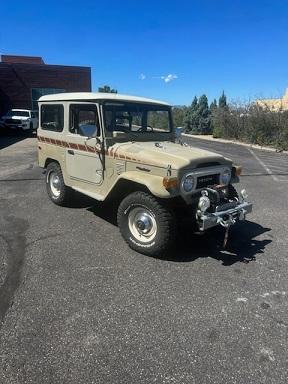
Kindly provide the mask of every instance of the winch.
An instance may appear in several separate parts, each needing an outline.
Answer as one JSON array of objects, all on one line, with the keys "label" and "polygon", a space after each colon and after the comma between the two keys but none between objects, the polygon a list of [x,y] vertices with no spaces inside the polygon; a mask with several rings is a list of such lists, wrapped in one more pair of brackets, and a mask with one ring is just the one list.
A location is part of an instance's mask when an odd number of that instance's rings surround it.
[{"label": "winch", "polygon": [[237,220],[244,220],[246,213],[252,212],[252,205],[245,200],[248,196],[246,190],[242,190],[239,197],[234,188],[229,190],[229,186],[217,186],[201,190],[201,196],[199,199],[196,213],[196,217],[200,231],[204,231],[209,228],[220,225],[226,229],[223,244],[223,248],[225,248],[227,243],[230,226],[235,224]]}]

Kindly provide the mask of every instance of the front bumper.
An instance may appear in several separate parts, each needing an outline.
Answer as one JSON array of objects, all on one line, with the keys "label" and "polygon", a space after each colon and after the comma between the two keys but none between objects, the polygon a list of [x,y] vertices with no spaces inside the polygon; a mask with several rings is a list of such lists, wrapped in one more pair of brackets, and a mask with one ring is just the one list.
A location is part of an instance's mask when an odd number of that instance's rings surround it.
[{"label": "front bumper", "polygon": [[252,203],[247,202],[243,201],[238,205],[231,209],[224,210],[211,213],[204,212],[204,213],[198,211],[197,216],[200,231],[204,231],[215,226],[220,225],[227,227],[233,224],[237,221],[245,220],[247,214],[252,212]]},{"label": "front bumper", "polygon": [[14,130],[18,129],[16,130],[21,129],[25,129],[29,128],[29,125],[25,124],[6,124],[3,126],[9,129],[16,129]]}]

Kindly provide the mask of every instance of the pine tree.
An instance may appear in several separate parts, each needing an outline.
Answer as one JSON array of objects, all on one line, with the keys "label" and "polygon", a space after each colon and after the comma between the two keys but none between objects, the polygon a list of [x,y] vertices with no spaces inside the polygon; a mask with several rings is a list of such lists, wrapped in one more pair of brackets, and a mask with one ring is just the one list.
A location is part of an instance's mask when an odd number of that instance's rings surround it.
[{"label": "pine tree", "polygon": [[195,128],[196,121],[195,121],[197,113],[198,105],[198,100],[196,96],[195,96],[190,106],[187,108],[184,119],[184,124],[185,130],[186,132],[190,132],[194,130]]},{"label": "pine tree", "polygon": [[226,108],[227,104],[227,99],[225,94],[223,90],[221,97],[220,95],[218,106],[219,104],[219,108]]},{"label": "pine tree", "polygon": [[217,111],[217,102],[215,98],[212,103],[210,105],[210,113],[213,113],[216,109]]},{"label": "pine tree", "polygon": [[103,93],[117,93],[119,92],[115,89],[111,89],[110,86],[106,85],[102,86],[104,87],[99,87],[98,90],[98,92]]},{"label": "pine tree", "polygon": [[210,133],[210,111],[209,109],[207,96],[204,94],[199,98],[198,107],[198,117],[199,115],[198,122],[198,127],[197,132],[200,133],[205,134]]},{"label": "pine tree", "polygon": [[191,130],[192,133],[198,133],[199,117],[199,103],[197,97],[195,96],[192,102],[190,110],[189,118],[190,122]]},{"label": "pine tree", "polygon": [[195,96],[191,104],[191,108],[193,111],[197,110],[198,106],[198,100],[196,96]]},{"label": "pine tree", "polygon": [[216,99],[214,99],[212,103],[210,105],[210,132],[213,133],[215,128],[215,122],[217,115],[218,108]]}]

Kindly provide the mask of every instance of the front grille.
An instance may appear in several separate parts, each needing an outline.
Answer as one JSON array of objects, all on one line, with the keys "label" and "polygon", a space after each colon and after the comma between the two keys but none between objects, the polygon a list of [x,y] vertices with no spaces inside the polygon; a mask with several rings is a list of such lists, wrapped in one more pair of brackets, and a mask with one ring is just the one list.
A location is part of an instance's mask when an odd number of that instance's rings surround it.
[{"label": "front grille", "polygon": [[219,174],[213,174],[211,175],[207,175],[199,176],[197,179],[197,183],[196,188],[198,189],[219,184]]},{"label": "front grille", "polygon": [[5,123],[6,122],[8,124],[20,124],[23,122],[21,120],[13,119],[6,119]]}]

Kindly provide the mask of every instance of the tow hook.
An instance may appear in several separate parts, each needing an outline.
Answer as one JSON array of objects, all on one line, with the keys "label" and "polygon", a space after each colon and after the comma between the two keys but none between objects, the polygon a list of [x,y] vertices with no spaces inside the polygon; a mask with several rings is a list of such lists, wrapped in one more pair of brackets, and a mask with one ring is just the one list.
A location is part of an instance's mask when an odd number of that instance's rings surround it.
[{"label": "tow hook", "polygon": [[231,225],[235,224],[236,220],[231,214],[230,215],[226,215],[226,217],[218,217],[217,222],[218,223],[225,228],[225,233],[222,248],[225,249],[228,241],[229,231]]}]

